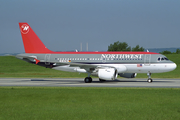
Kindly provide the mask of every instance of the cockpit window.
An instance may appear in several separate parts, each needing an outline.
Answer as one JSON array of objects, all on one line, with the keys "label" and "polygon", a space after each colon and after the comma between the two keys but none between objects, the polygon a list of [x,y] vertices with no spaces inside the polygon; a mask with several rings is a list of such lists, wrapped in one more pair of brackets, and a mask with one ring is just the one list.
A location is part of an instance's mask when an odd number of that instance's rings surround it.
[{"label": "cockpit window", "polygon": [[169,59],[165,57],[164,59],[166,60],[170,60]]},{"label": "cockpit window", "polygon": [[168,58],[164,57],[159,57],[158,60],[159,61],[170,60]]}]

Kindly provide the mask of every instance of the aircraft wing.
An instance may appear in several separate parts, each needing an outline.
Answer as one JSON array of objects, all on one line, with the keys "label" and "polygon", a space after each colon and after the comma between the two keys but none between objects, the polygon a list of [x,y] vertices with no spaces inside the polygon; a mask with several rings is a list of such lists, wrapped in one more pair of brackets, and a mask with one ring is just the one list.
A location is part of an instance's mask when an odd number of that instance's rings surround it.
[{"label": "aircraft wing", "polygon": [[116,68],[113,66],[106,66],[97,64],[93,64],[81,63],[75,63],[70,62],[66,63],[63,64],[67,64],[71,66],[68,67],[78,67],[82,69],[84,69],[89,72],[91,72],[95,70],[95,69],[106,68]]}]

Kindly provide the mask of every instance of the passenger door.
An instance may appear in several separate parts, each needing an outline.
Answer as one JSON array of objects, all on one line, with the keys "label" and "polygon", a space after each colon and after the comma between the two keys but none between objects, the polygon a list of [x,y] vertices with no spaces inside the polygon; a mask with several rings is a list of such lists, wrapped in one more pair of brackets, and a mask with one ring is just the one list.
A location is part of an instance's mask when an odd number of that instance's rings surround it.
[{"label": "passenger door", "polygon": [[150,64],[151,56],[151,54],[146,54],[144,60],[144,65],[146,66],[150,66],[151,62]]}]

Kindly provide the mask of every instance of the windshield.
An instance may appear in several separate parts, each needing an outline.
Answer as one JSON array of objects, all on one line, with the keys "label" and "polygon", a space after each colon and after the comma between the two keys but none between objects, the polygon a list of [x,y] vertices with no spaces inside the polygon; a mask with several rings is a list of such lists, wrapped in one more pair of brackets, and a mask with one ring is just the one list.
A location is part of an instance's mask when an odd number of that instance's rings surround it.
[{"label": "windshield", "polygon": [[164,61],[164,60],[168,61],[169,59],[166,57],[160,57],[156,60],[160,61]]}]

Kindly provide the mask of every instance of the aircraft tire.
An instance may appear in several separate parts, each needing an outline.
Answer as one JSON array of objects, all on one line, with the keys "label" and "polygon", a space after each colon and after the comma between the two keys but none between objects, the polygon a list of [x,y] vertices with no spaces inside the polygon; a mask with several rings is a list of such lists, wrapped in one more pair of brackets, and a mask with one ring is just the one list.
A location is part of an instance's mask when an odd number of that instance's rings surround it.
[{"label": "aircraft tire", "polygon": [[90,77],[86,77],[84,80],[85,83],[91,83],[92,82],[92,78]]},{"label": "aircraft tire", "polygon": [[148,79],[147,82],[150,83],[154,81],[152,79]]}]

